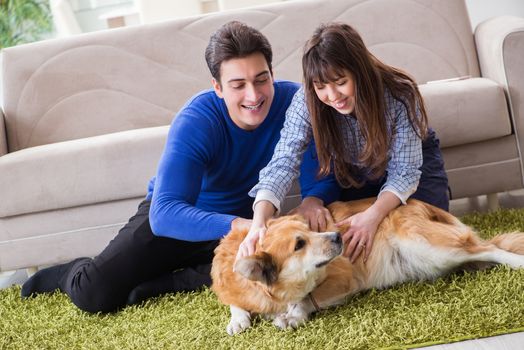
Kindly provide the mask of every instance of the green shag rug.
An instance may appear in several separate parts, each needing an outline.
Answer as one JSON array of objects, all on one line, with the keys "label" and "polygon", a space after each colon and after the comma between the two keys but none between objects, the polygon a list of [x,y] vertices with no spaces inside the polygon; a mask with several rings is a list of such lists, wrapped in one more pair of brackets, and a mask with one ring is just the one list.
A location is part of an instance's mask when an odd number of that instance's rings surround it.
[{"label": "green shag rug", "polygon": [[[43,295],[27,300],[20,299],[20,286],[15,286],[0,291],[0,349],[256,349],[402,349],[516,332],[524,330],[524,270],[512,271],[502,265],[492,269],[480,272],[454,274],[430,283],[411,283],[380,291],[373,290],[350,299],[346,305],[319,313],[306,325],[294,331],[280,331],[268,321],[256,318],[254,328],[231,338],[225,331],[229,318],[229,308],[220,304],[210,289],[195,293],[170,295],[151,300],[138,307],[129,307],[115,314],[93,315],[80,311],[62,294]],[[472,214],[463,218],[464,222],[475,227],[485,239],[497,233],[524,230],[524,209],[510,209],[487,214]]]}]

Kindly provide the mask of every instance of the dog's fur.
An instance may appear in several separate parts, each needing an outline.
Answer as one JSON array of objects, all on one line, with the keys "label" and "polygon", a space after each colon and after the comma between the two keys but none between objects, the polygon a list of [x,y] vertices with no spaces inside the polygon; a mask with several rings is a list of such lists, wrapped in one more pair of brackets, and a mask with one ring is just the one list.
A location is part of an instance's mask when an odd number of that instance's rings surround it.
[{"label": "dog's fur", "polygon": [[[264,241],[257,247],[254,255],[241,259],[234,265],[238,248],[248,231],[231,231],[221,242],[215,251],[212,270],[213,289],[223,303],[230,306],[232,317],[226,331],[232,335],[251,326],[251,313],[260,314],[274,318],[274,324],[281,328],[296,327],[307,320],[309,316],[318,307],[322,309],[342,302],[348,296],[370,288],[383,288],[406,281],[434,279],[466,263],[473,264],[488,262],[508,265],[513,268],[524,268],[524,233],[502,234],[489,241],[482,241],[471,228],[465,225],[452,215],[438,208],[416,200],[409,200],[407,205],[401,206],[391,212],[378,227],[369,259],[364,263],[362,255],[352,265],[347,257],[339,256],[344,246],[338,232],[317,233],[310,231],[305,221],[299,216],[286,216],[269,221]],[[346,202],[336,202],[328,207],[336,222],[366,209],[372,204],[374,199]],[[346,228],[342,227],[340,232],[345,232]]]}]

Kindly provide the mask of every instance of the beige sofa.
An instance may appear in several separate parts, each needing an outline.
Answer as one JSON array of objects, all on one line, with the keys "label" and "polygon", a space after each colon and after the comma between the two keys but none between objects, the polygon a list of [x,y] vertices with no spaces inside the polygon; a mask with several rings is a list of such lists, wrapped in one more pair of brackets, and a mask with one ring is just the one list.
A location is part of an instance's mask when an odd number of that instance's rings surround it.
[{"label": "beige sofa", "polygon": [[[524,187],[521,148],[524,144],[524,66],[521,62],[524,51],[524,19],[512,17],[496,18],[481,24],[473,37],[465,5],[462,0],[314,0],[284,2],[277,4],[88,34],[3,49],[3,113],[0,118],[0,271],[57,263],[81,256],[97,254],[134,212],[139,201],[144,197],[148,180],[154,174],[171,119],[187,99],[197,91],[210,87],[210,78],[203,55],[209,36],[222,23],[235,19],[244,21],[259,29],[269,37],[274,49],[274,71],[276,78],[301,81],[300,57],[303,43],[319,23],[335,20],[350,23],[360,31],[371,51],[387,63],[406,69],[415,77],[427,102],[430,122],[439,134],[454,198],[493,193]],[[430,84],[426,82],[465,76],[469,79]],[[286,202],[288,209],[298,199]]]}]

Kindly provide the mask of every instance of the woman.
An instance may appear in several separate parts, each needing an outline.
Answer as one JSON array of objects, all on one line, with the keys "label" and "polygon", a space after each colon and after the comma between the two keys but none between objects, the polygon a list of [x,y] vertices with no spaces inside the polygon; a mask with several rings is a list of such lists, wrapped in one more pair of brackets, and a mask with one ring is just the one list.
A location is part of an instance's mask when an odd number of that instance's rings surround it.
[{"label": "woman", "polygon": [[[298,174],[303,153],[313,137],[318,157],[318,167],[311,165],[315,157],[305,156],[302,169],[318,169],[319,179],[309,187],[297,211],[307,217],[313,229],[323,230],[331,216],[323,206],[334,199],[331,194],[337,182],[343,188],[338,199],[347,200],[376,196],[376,200],[370,208],[344,220],[344,224],[350,224],[350,229],[342,234],[344,242],[350,241],[344,254],[354,260],[364,251],[364,260],[369,255],[378,225],[389,212],[410,198],[415,198],[447,210],[449,205],[447,178],[437,140],[433,131],[428,128],[424,103],[414,80],[405,73],[381,62],[368,51],[358,33],[348,24],[332,23],[319,27],[305,46],[303,60],[304,88],[297,92],[286,114],[286,121],[271,161],[260,173],[259,182],[250,193],[255,199],[253,224],[236,258],[253,254],[256,240],[263,238],[266,220],[279,210],[280,204]],[[338,181],[329,181],[332,176]]]}]

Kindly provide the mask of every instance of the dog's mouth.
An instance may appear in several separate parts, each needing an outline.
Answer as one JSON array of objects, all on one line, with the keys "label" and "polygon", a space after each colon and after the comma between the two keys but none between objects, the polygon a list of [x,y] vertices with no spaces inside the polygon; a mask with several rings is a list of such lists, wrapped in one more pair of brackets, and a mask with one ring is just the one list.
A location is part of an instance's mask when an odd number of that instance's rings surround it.
[{"label": "dog's mouth", "polygon": [[316,268],[320,268],[327,265],[328,264],[334,259],[334,257],[329,259],[316,264]]},{"label": "dog's mouth", "polygon": [[330,263],[335,257],[339,256],[342,252],[342,244],[337,244],[339,245],[336,245],[332,251],[331,250],[332,255],[331,257],[323,261],[316,264],[316,268],[320,268]]}]

